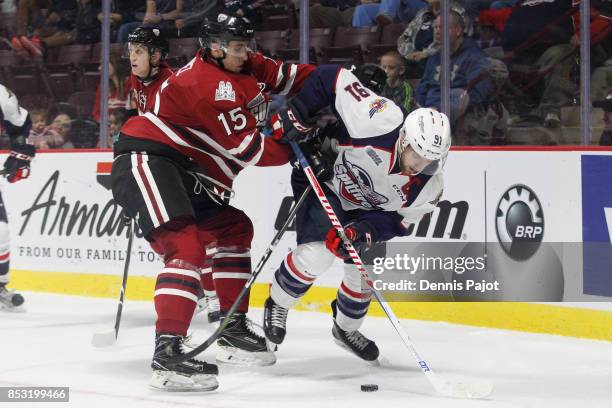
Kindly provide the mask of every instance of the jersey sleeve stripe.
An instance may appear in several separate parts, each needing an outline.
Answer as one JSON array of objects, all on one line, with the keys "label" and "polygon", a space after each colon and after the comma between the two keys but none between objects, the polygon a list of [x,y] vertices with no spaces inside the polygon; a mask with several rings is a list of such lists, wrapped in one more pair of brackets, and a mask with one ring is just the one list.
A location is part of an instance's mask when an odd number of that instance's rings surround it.
[{"label": "jersey sleeve stripe", "polygon": [[259,131],[254,132],[255,137],[250,145],[246,150],[240,154],[236,155],[237,158],[243,161],[248,163],[252,163],[254,158],[257,153],[263,150],[263,139]]},{"label": "jersey sleeve stripe", "polygon": [[290,70],[289,77],[286,84],[284,88],[280,93],[282,95],[286,95],[290,92],[297,74],[297,67],[294,63],[290,65]]},{"label": "jersey sleeve stripe", "polygon": [[285,64],[283,63],[277,73],[277,77],[274,89],[277,89],[281,84],[285,76],[284,70],[285,72],[287,63]]}]

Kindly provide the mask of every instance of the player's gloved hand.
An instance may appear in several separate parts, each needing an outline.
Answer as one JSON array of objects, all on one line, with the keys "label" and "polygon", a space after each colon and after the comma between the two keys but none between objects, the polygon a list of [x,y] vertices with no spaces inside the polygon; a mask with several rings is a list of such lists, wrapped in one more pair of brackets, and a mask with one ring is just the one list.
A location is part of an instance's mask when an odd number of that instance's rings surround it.
[{"label": "player's gloved hand", "polygon": [[7,178],[10,183],[13,183],[26,178],[30,175],[30,163],[35,155],[35,146],[23,143],[25,144],[14,144],[9,155],[4,164],[4,169]]},{"label": "player's gloved hand", "polygon": [[299,142],[307,140],[314,136],[314,129],[319,116],[313,116],[309,115],[307,107],[298,98],[293,98],[288,101],[288,106],[272,116],[270,121],[272,128],[272,137],[276,140],[288,143],[294,141]]},{"label": "player's gloved hand", "polygon": [[[298,143],[319,182],[325,182],[331,180],[333,177],[333,170],[334,160],[321,152],[321,141],[317,135],[319,129],[315,129],[313,137],[305,142]],[[294,161],[292,164],[297,170],[301,171],[303,170],[300,165],[298,160],[293,156]]]},{"label": "player's gloved hand", "polygon": [[[371,227],[367,222],[356,222],[348,225],[344,228],[345,233],[347,237],[351,242],[356,251],[361,254],[364,251],[368,250],[371,246],[373,241]],[[327,233],[325,243],[328,250],[341,259],[346,259],[350,258],[350,255],[338,233],[336,229],[332,227]]]}]

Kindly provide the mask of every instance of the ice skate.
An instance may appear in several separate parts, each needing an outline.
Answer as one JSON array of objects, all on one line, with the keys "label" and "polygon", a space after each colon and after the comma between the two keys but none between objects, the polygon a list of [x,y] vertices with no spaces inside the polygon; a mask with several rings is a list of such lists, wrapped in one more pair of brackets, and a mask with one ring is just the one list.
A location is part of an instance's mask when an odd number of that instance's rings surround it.
[{"label": "ice skate", "polygon": [[216,357],[217,361],[229,364],[251,366],[267,366],[276,363],[276,358],[273,352],[268,350],[265,338],[253,331],[253,324],[245,314],[235,314],[230,320],[225,328],[221,333],[217,342],[220,350]]},{"label": "ice skate", "polygon": [[342,329],[338,326],[335,319],[336,315],[336,299],[331,303],[334,318],[334,322],[332,330],[332,334],[336,343],[340,346],[348,350],[363,360],[371,362],[377,360],[379,356],[379,350],[375,342],[369,339],[357,330],[348,332]]},{"label": "ice skate", "polygon": [[273,299],[270,296],[266,301],[264,307],[264,324],[263,326],[265,335],[268,341],[276,346],[283,342],[286,335],[286,323],[289,310],[275,303]]},{"label": "ice skate", "polygon": [[218,388],[218,383],[216,377],[218,374],[218,367],[214,364],[210,364],[200,360],[192,358],[180,363],[173,364],[169,363],[169,359],[187,352],[185,343],[186,337],[167,334],[156,335],[156,341],[155,350],[151,366],[153,369],[153,374],[149,384],[152,388],[160,390],[177,392],[211,391]]}]

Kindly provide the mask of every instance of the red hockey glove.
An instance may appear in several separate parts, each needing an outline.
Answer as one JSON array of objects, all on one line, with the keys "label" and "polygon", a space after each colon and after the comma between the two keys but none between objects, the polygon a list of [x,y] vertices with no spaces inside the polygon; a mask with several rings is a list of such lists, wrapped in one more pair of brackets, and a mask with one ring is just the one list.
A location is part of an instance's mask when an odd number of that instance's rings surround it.
[{"label": "red hockey glove", "polygon": [[[370,248],[372,244],[372,233],[368,223],[362,222],[358,222],[347,225],[344,230],[347,237],[351,242],[357,252],[360,254]],[[341,259],[349,259],[350,255],[348,251],[345,247],[336,229],[332,227],[327,233],[325,243],[328,250]]]},{"label": "red hockey glove", "polygon": [[13,183],[26,178],[30,175],[30,163],[35,154],[35,146],[28,144],[17,144],[19,145],[14,145],[9,155],[4,164],[4,171],[9,182]]}]

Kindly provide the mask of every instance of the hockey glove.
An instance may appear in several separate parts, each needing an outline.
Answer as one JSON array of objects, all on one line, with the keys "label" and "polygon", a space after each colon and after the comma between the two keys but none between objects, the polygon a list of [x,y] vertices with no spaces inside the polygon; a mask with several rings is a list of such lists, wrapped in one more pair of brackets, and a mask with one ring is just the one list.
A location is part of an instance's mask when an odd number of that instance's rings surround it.
[{"label": "hockey glove", "polygon": [[[344,230],[347,237],[351,242],[357,252],[360,254],[364,251],[368,250],[371,246],[373,241],[371,227],[367,222],[355,222],[346,226]],[[336,256],[342,259],[349,259],[350,255],[343,243],[335,228],[331,228],[327,234],[325,243],[328,250],[332,252]]]},{"label": "hockey glove", "polygon": [[28,144],[14,144],[9,155],[4,164],[4,171],[9,182],[13,183],[26,178],[30,175],[30,163],[35,154],[35,146]]},{"label": "hockey glove", "polygon": [[318,120],[318,116],[310,116],[307,108],[298,98],[293,98],[288,101],[288,106],[272,116],[271,120],[272,130],[272,137],[276,140],[288,143],[293,141],[300,142],[307,140],[314,136],[314,128]]}]

